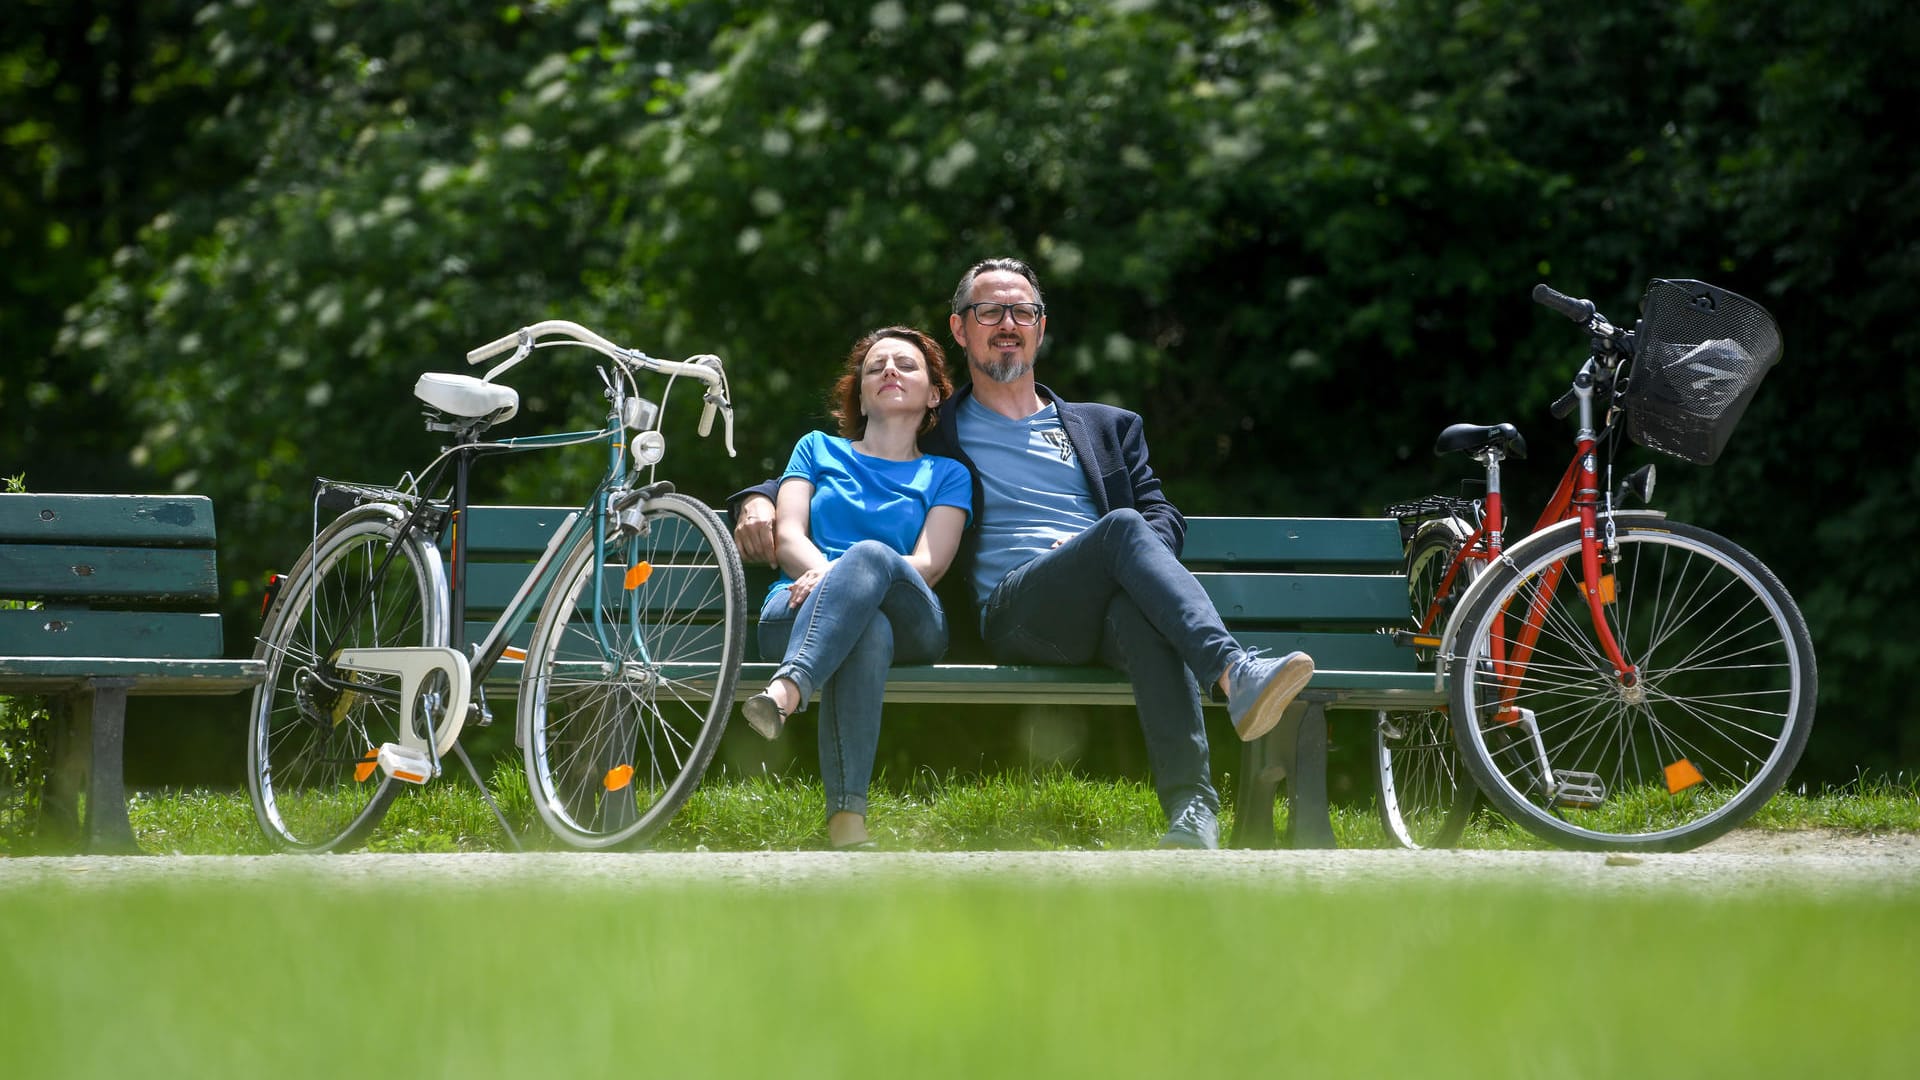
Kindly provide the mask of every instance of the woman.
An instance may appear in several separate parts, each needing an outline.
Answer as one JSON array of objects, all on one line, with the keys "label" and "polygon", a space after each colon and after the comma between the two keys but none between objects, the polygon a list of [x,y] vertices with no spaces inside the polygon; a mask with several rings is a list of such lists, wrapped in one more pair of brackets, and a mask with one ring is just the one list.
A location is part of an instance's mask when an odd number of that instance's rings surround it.
[{"label": "woman", "polygon": [[919,453],[918,439],[935,424],[938,404],[953,391],[943,352],[931,337],[913,328],[888,326],[858,340],[831,395],[840,437],[812,431],[798,442],[778,487],[776,557],[784,575],[767,594],[757,628],[762,655],[784,657],[765,690],[746,701],[742,711],[755,730],[770,739],[778,737],[786,718],[820,690],[819,756],[826,793],[829,840],[835,848],[873,847],[866,828],[867,791],[877,748],[884,683],[892,661],[932,662],[947,648],[947,623],[931,588],[948,569],[971,511],[971,480],[964,466],[953,460]]}]

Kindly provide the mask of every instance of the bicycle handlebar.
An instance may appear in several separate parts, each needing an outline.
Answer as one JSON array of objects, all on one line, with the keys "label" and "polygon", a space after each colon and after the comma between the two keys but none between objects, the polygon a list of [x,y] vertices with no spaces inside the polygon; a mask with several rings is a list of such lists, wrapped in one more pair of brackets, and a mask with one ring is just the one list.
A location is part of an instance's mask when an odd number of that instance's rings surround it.
[{"label": "bicycle handlebar", "polygon": [[1532,297],[1535,302],[1556,312],[1579,324],[1586,325],[1592,321],[1598,310],[1590,300],[1578,299],[1563,294],[1541,282],[1534,287]]},{"label": "bicycle handlebar", "polygon": [[519,333],[515,332],[467,352],[467,360],[469,364],[478,364],[514,346],[519,341]]},{"label": "bicycle handlebar", "polygon": [[730,457],[735,453],[732,443],[733,419],[723,364],[719,357],[709,354],[698,355],[683,361],[660,360],[635,349],[622,347],[580,324],[565,320],[546,320],[526,327],[469,351],[467,357],[468,364],[479,364],[513,348],[513,355],[484,374],[484,381],[491,382],[526,358],[542,336],[559,336],[599,352],[625,367],[637,367],[673,376],[686,375],[701,382],[708,388],[697,432],[703,437],[710,434],[716,413],[724,414],[726,447]]},{"label": "bicycle handlebar", "polygon": [[543,336],[561,336],[596,350],[619,362],[675,376],[684,375],[695,378],[712,388],[724,387],[723,368],[718,356],[705,355],[682,361],[670,361],[652,357],[636,349],[622,347],[580,324],[564,320],[547,320],[527,327],[471,350],[467,355],[468,364],[479,364],[511,348],[522,346],[514,357],[487,372],[484,378],[490,381],[525,359],[534,344]]}]

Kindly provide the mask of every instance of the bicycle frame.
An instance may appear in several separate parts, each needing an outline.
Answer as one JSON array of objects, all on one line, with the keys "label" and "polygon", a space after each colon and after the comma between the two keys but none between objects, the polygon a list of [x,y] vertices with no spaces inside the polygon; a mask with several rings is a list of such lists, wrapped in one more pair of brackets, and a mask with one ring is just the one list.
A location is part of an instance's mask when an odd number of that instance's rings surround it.
[{"label": "bicycle frame", "polygon": [[[1597,461],[1599,444],[1605,432],[1595,428],[1593,398],[1601,359],[1597,356],[1588,360],[1573,384],[1580,416],[1574,454],[1530,534],[1571,519],[1580,521],[1582,590],[1592,616],[1600,646],[1625,686],[1636,683],[1639,672],[1624,656],[1604,611],[1614,600],[1611,577],[1602,572],[1601,557],[1603,500]],[[1500,484],[1501,453],[1490,449],[1477,457],[1486,468],[1487,488],[1481,516],[1448,567],[1420,624],[1421,637],[1434,640],[1435,623],[1452,595],[1463,566],[1469,560],[1491,563],[1503,556],[1505,511]],[[1494,639],[1489,643],[1495,677],[1506,690],[1495,718],[1510,724],[1520,718],[1510,704],[1544,625],[1546,603],[1564,570],[1563,564],[1550,568],[1509,656],[1504,628],[1507,612],[1496,614]]]},{"label": "bicycle frame", "polygon": [[[606,552],[614,493],[627,491],[631,473],[626,435],[632,429],[638,438],[655,430],[635,423],[637,413],[629,408],[639,397],[627,395],[625,370],[609,377],[603,369],[610,407],[602,428],[479,442],[487,423],[477,420],[428,426],[455,434],[455,443],[410,485],[417,497],[402,491],[320,480],[315,483],[315,513],[331,491],[345,492],[358,502],[385,499],[412,505],[396,531],[400,537],[416,531],[437,541],[443,527],[451,529],[451,564],[444,572],[449,604],[448,646],[468,659],[467,688],[482,686],[493,668],[502,658],[525,659],[525,654],[509,644],[514,633],[535,615],[558,570],[558,558],[591,532],[596,552]],[[468,649],[466,629],[468,483],[473,462],[483,455],[599,442],[608,443],[607,467],[582,509],[566,518],[550,537],[539,559],[477,648]],[[675,365],[620,348],[575,324],[556,321],[538,324],[469,353],[469,362],[478,363],[517,344],[514,355],[488,372],[489,381],[529,356],[539,333],[559,330],[574,339],[568,342],[676,374],[703,367],[697,360]],[[603,661],[612,663],[620,651],[607,632],[605,580],[593,574],[591,605],[595,636]],[[390,687],[365,685],[340,677],[331,661],[320,664],[314,675],[331,690],[401,698],[401,692]],[[358,616],[399,553],[396,544],[373,571],[343,626]],[[700,431],[707,433],[716,408],[726,409],[726,443],[731,454],[731,407],[710,389]],[[436,776],[439,771],[438,741],[429,713],[426,743]],[[640,505],[662,485],[649,484],[622,498],[627,505]],[[646,644],[636,628],[627,643],[645,663],[650,661]],[[443,502],[430,496],[452,471],[451,492]],[[454,730],[444,738],[456,738],[467,716],[449,715]],[[342,642],[330,638],[320,655],[335,656]],[[471,701],[483,717],[489,716],[482,693]]]},{"label": "bicycle frame", "polygon": [[[606,547],[606,500],[628,477],[619,413],[614,411],[603,429],[523,437],[490,443],[458,445],[417,480],[415,489],[429,492],[442,483],[449,468],[453,474],[451,493],[444,502],[425,495],[417,499],[395,532],[403,536],[416,531],[437,541],[443,528],[451,530],[451,562],[444,573],[449,602],[448,647],[469,657],[469,686],[481,686],[495,664],[509,653],[512,634],[537,612],[539,598],[551,584],[557,555],[569,549],[591,527],[597,549]],[[465,523],[469,507],[468,481],[473,460],[488,452],[532,449],[604,440],[610,443],[609,467],[582,510],[569,516],[549,539],[545,551],[511,602],[489,629],[479,650],[468,650],[464,610],[468,562]],[[400,692],[390,687],[347,682],[328,664],[318,665],[315,676],[332,689],[399,698]],[[356,616],[388,572],[400,548],[392,547],[369,577],[368,586],[356,600],[349,618]],[[316,482],[316,502],[332,491],[367,492],[361,485],[339,485],[324,480]],[[440,742],[429,713],[426,745],[433,749]],[[594,603],[597,624],[603,600],[596,577]],[[334,656],[342,642],[329,639],[321,655]],[[604,654],[612,656],[604,629],[599,630]],[[466,716],[449,716],[450,723],[464,727]],[[430,750],[438,772],[438,750]],[[474,699],[485,716],[484,700]]]}]

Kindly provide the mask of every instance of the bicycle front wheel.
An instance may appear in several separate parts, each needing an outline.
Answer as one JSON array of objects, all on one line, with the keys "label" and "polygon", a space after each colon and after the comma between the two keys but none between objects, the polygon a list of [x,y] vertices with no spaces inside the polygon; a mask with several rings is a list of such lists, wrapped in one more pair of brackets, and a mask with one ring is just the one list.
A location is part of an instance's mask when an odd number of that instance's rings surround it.
[{"label": "bicycle front wheel", "polygon": [[266,661],[266,677],[253,696],[248,739],[248,780],[255,816],[272,845],[286,851],[320,852],[357,847],[380,821],[399,786],[374,764],[380,744],[398,741],[402,720],[397,691],[379,677],[337,670],[327,661],[345,648],[443,646],[447,640],[447,616],[441,562],[437,548],[414,533],[401,534],[398,508],[377,504],[353,509],[322,532],[288,576],[264,622],[254,655]]},{"label": "bicycle front wheel", "polygon": [[1571,530],[1562,538],[1498,563],[1463,621],[1451,668],[1452,721],[1467,766],[1494,805],[1534,833],[1563,847],[1687,851],[1742,823],[1782,786],[1805,746],[1814,718],[1817,676],[1813,648],[1802,616],[1779,580],[1751,554],[1705,529],[1656,519],[1616,524],[1616,545],[1601,550],[1600,611],[1632,673],[1623,677],[1603,649],[1582,576],[1580,538]]},{"label": "bicycle front wheel", "polygon": [[[1390,837],[1406,849],[1456,847],[1477,805],[1477,790],[1461,762],[1446,708],[1412,711],[1381,711],[1374,730],[1374,757],[1380,818]],[[1413,632],[1437,635],[1443,629],[1454,600],[1482,570],[1484,562],[1465,559],[1455,571],[1455,559],[1473,528],[1459,518],[1440,518],[1420,523],[1408,548],[1407,572]],[[1416,661],[1429,671],[1436,662],[1435,649],[1417,648]],[[1429,621],[1436,597],[1442,597],[1437,614]]]},{"label": "bicycle front wheel", "polygon": [[746,614],[744,577],[737,552],[715,513],[697,500],[671,492],[648,501],[638,534],[608,541],[602,550],[588,534],[567,554],[535,626],[522,677],[521,733],[530,794],[541,819],[565,844],[594,850],[642,841],[663,826],[697,786],[725,730],[743,653]]}]

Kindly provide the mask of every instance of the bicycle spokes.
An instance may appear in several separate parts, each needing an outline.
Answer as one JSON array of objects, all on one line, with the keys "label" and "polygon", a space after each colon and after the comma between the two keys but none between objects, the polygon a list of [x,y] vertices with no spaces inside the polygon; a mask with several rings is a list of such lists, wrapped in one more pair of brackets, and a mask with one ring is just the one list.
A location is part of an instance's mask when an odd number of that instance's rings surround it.
[{"label": "bicycle spokes", "polygon": [[[1580,574],[1560,570],[1580,553],[1578,538],[1503,571],[1464,632],[1465,663],[1456,663],[1456,711],[1468,709],[1472,728],[1462,734],[1485,753],[1484,765],[1522,811],[1574,825],[1579,837],[1667,834],[1661,842],[1678,843],[1702,824],[1717,827],[1784,779],[1782,764],[1796,756],[1811,718],[1812,660],[1797,612],[1770,576],[1722,539],[1688,526],[1664,523],[1623,529],[1607,571],[1614,581],[1609,602],[1595,603]],[[1602,630],[1615,635],[1628,668],[1622,673],[1603,646]]]}]

